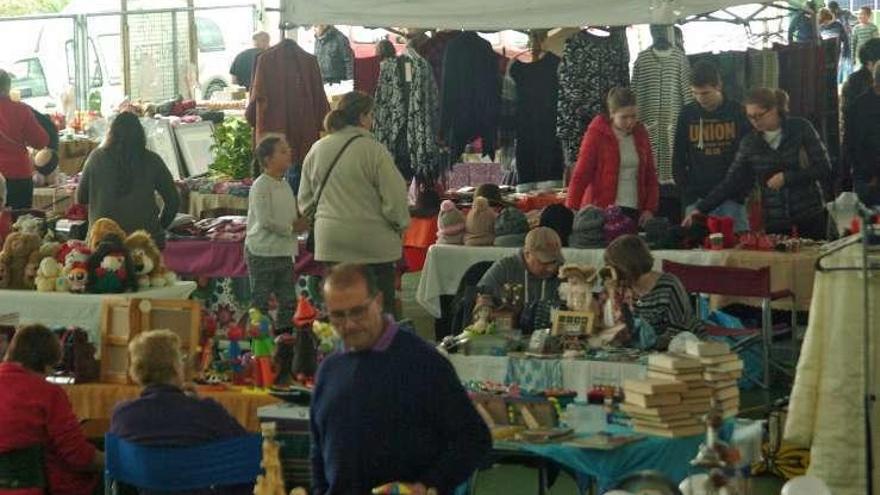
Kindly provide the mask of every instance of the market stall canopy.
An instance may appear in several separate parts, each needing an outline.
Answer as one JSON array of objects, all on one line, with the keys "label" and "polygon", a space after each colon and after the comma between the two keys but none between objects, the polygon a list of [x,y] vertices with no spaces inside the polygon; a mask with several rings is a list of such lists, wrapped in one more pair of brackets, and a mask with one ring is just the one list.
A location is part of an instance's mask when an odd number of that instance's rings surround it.
[{"label": "market stall canopy", "polygon": [[385,27],[389,26],[476,30],[530,29],[564,27],[645,24],[671,24],[689,15],[706,13],[737,5],[759,3],[739,0],[466,0],[283,0],[284,20],[299,25],[328,24],[356,25]]}]

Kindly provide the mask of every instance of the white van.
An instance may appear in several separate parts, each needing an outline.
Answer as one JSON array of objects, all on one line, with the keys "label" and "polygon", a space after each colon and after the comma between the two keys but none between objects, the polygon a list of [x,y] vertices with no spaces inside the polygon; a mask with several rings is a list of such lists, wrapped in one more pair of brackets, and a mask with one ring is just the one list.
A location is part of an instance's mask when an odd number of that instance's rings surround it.
[{"label": "white van", "polygon": [[[62,97],[75,83],[75,62],[72,18],[35,21],[12,21],[0,23],[0,45],[5,46],[0,66],[10,72],[14,78],[12,86],[20,92],[22,100],[41,111],[54,112],[60,110]],[[87,53],[90,79],[89,92],[89,107],[106,114],[123,100],[123,78],[122,47],[119,16],[89,16],[87,22],[89,35]],[[239,19],[228,19],[238,25],[237,42],[228,43],[224,34],[230,32],[221,11],[198,11],[195,19],[199,52],[199,96],[207,98],[215,91],[221,90],[230,84],[229,67],[236,54],[249,46],[251,28]],[[73,0],[62,14],[111,12],[118,8],[118,1]],[[222,29],[218,21],[224,23]]]}]

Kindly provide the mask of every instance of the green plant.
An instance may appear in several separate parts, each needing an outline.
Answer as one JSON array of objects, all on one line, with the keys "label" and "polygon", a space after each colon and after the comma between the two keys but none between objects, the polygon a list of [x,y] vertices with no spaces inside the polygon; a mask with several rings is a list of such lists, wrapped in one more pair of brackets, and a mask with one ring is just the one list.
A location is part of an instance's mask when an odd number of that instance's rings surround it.
[{"label": "green plant", "polygon": [[253,158],[252,128],[243,118],[228,118],[221,124],[215,127],[215,143],[212,148],[215,155],[214,163],[210,168],[214,174],[237,180],[252,177],[251,163]]}]

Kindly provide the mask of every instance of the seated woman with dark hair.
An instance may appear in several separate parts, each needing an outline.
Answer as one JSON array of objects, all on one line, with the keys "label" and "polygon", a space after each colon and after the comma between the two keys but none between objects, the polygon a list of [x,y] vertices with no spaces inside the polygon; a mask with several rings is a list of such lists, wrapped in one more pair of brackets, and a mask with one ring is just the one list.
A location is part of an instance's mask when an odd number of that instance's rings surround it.
[{"label": "seated woman with dark hair", "polygon": [[665,350],[677,333],[686,331],[699,335],[703,330],[703,324],[693,310],[689,297],[679,279],[673,275],[653,270],[654,260],[647,245],[640,237],[633,235],[625,235],[614,240],[606,249],[604,256],[606,265],[613,267],[617,273],[618,281],[622,288],[631,291],[634,299],[633,316],[640,319],[652,327],[657,337],[656,349]]},{"label": "seated woman with dark hair", "polygon": [[[112,413],[110,432],[120,438],[139,444],[158,446],[192,446],[219,440],[246,435],[245,429],[218,403],[211,399],[203,399],[183,390],[184,370],[179,336],[168,330],[153,330],[139,335],[129,344],[130,362],[130,374],[134,381],[144,387],[139,398],[119,404]],[[194,491],[185,493],[239,494],[243,495],[252,493],[253,487],[241,485],[205,491]],[[149,493],[140,489],[141,495]]]},{"label": "seated woman with dark hair", "polygon": [[[91,495],[99,483],[99,472],[103,464],[103,456],[86,439],[65,392],[61,387],[46,381],[46,376],[60,360],[62,355],[59,339],[45,326],[33,325],[18,329],[9,345],[4,361],[0,366],[0,472],[19,461],[30,463],[36,450],[41,450],[45,469],[38,468],[32,473],[20,473],[22,484],[17,485],[0,478],[0,493],[14,493],[18,495],[39,495],[46,493],[72,495]],[[45,489],[28,483],[41,478],[45,472]]]}]

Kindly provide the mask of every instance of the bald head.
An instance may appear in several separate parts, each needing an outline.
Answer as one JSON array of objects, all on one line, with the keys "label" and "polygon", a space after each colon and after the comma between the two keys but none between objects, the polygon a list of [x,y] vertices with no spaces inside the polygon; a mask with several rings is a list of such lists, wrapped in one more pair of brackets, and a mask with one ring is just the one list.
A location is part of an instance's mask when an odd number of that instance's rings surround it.
[{"label": "bald head", "polygon": [[253,34],[252,38],[253,42],[255,48],[262,50],[266,50],[270,45],[270,38],[269,34],[263,31],[260,31]]}]

